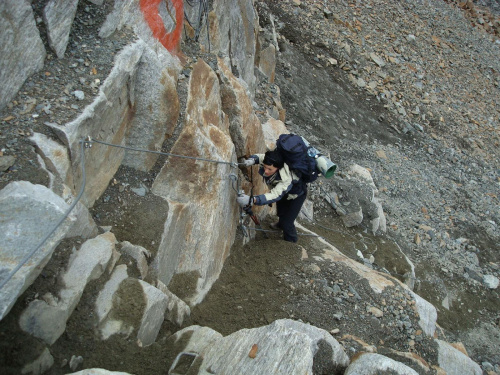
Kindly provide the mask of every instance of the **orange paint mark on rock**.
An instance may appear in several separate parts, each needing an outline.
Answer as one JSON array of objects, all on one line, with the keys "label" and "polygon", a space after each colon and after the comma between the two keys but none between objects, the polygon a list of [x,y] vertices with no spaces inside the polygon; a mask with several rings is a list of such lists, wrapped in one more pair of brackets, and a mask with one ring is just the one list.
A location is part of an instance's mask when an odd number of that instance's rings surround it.
[{"label": "orange paint mark on rock", "polygon": [[173,6],[175,10],[175,29],[171,32],[167,32],[162,18],[159,13],[158,7],[163,0],[140,0],[140,8],[148,25],[149,25],[154,37],[159,40],[162,45],[169,51],[181,57],[182,55],[180,51],[180,39],[182,31],[184,15],[183,4],[183,0],[171,0]]}]

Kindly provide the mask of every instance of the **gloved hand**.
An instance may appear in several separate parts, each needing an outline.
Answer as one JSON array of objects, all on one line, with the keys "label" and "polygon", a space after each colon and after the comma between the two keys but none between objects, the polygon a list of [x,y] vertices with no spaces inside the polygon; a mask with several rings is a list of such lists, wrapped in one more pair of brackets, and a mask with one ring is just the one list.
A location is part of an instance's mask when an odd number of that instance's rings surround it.
[{"label": "gloved hand", "polygon": [[248,167],[249,167],[255,164],[255,159],[251,158],[247,159],[244,162],[245,166]]},{"label": "gloved hand", "polygon": [[237,196],[237,203],[242,207],[249,205],[250,201],[250,197],[248,195],[244,194]]}]

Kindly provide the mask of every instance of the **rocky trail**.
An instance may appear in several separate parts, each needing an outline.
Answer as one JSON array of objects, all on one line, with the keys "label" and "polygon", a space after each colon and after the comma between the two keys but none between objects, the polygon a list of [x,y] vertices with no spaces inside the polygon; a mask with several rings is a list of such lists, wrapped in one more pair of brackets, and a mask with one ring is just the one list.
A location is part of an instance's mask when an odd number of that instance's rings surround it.
[{"label": "rocky trail", "polygon": [[[86,134],[111,143],[231,161],[269,145],[283,129],[303,136],[338,165],[336,177],[312,183],[298,226],[302,235],[296,245],[282,241],[278,232],[261,233],[249,226],[250,239],[241,228],[227,167],[111,149],[95,143],[88,151],[88,185],[82,201],[88,208],[88,223],[79,216],[77,235],[59,235],[48,261],[0,322],[1,373],[90,374],[117,371],[133,374],[262,373],[271,369],[277,373],[358,374],[364,371],[404,374],[500,374],[500,252],[500,129],[500,4],[496,1],[354,1],[307,0],[210,2],[211,52],[204,26],[195,42],[193,29],[185,27],[180,47],[182,64],[144,31],[137,3],[75,0],[75,14],[65,53],[55,50],[45,9],[49,1],[32,1],[31,10],[46,53],[43,65],[0,110],[0,189],[20,180],[44,186],[70,201],[81,179],[75,137]],[[72,269],[85,250],[102,255],[93,269],[80,265],[81,286],[71,282]],[[238,171],[240,184],[248,191],[250,176],[257,190],[263,187],[249,171]],[[66,326],[57,333],[43,325],[57,325],[57,316],[64,316]],[[183,5],[191,19],[196,19],[199,3]],[[59,153],[70,154],[66,172],[61,172]],[[262,210],[263,227],[268,230],[273,214]],[[3,208],[15,199],[1,195]],[[106,93],[103,113],[96,103]],[[260,352],[275,360],[258,362]],[[38,206],[37,200],[22,204]],[[164,20],[170,17],[159,7]],[[84,119],[93,107],[90,121]]]}]

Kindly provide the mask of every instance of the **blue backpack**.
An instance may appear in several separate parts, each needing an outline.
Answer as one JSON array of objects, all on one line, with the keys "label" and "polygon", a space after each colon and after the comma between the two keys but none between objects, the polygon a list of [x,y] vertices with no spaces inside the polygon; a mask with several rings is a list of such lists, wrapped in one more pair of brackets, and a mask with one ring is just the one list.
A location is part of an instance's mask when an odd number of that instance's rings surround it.
[{"label": "blue backpack", "polygon": [[284,161],[289,167],[303,181],[307,183],[313,182],[318,178],[319,172],[316,167],[316,161],[313,156],[309,156],[308,151],[309,148],[300,136],[291,133],[289,134],[281,134],[276,142],[277,149],[283,157]]}]

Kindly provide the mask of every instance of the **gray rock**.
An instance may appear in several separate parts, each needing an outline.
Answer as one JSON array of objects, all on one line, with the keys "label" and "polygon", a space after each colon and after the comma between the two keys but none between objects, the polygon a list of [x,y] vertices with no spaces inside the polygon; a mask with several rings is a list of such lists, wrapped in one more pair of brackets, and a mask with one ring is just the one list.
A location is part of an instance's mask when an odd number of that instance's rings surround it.
[{"label": "gray rock", "polygon": [[[2,281],[30,252],[36,249],[42,239],[51,232],[54,226],[66,212],[69,207],[64,200],[42,185],[35,185],[25,181],[9,183],[0,193],[0,242],[0,273]],[[64,237],[69,227],[75,220],[74,216],[70,215],[48,240],[36,251],[27,263],[20,268],[1,290],[0,295],[0,319],[6,315],[17,299],[37,277],[45,265],[49,261],[53,251],[57,245]]]},{"label": "gray rock", "polygon": [[188,305],[168,289],[161,281],[157,281],[156,287],[164,293],[168,298],[168,303],[165,318],[173,323],[177,324],[178,326],[182,326],[184,319],[190,316],[191,311]]},{"label": "gray rock", "polygon": [[[163,49],[156,51],[146,47],[139,63],[136,79],[137,85],[135,92],[136,101],[134,115],[129,133],[127,134],[126,145],[130,147],[155,151],[160,151],[164,140],[170,138],[173,134],[179,115],[180,106],[176,88],[178,74],[181,68],[177,59],[172,56],[169,52]],[[141,171],[147,171],[152,168],[159,156],[158,154],[131,151],[127,150],[125,154],[123,164]]]},{"label": "gray rock", "polygon": [[[202,360],[200,367],[201,373],[239,374],[285,374],[340,373],[348,364],[349,360],[341,345],[326,331],[303,323],[286,319],[278,320],[267,326],[251,329],[243,329],[225,337],[220,337],[218,333],[210,329],[194,326],[177,333],[181,337],[186,337],[188,341],[184,350],[194,353]],[[254,356],[249,356],[251,350]]]},{"label": "gray rock", "polygon": [[58,58],[63,58],[69,39],[70,30],[77,10],[78,0],[50,0],[45,7],[43,13],[44,22],[47,28],[47,33],[49,44],[56,54]]},{"label": "gray rock", "polygon": [[484,275],[483,277],[483,281],[484,285],[491,289],[496,289],[499,285],[500,282],[498,278],[492,275]]},{"label": "gray rock", "polygon": [[438,345],[438,365],[445,371],[447,375],[482,375],[483,373],[481,367],[466,355],[446,342],[437,339],[435,340]]},{"label": "gray rock", "polygon": [[416,371],[400,362],[394,360],[379,354],[371,353],[364,353],[350,364],[344,374],[345,375],[375,375],[385,373],[383,374],[404,375],[419,375]]},{"label": "gray rock", "polygon": [[38,31],[30,4],[26,1],[10,0],[2,0],[0,6],[0,110],[14,98],[20,88],[28,77],[37,72],[43,67],[46,52]]},{"label": "gray rock", "polygon": [[106,369],[97,368],[93,368],[91,369],[87,369],[76,372],[67,375],[131,375],[131,374],[123,372],[104,370]]},{"label": "gray rock", "polygon": [[41,375],[52,367],[54,363],[54,359],[50,352],[48,348],[45,348],[41,355],[34,360],[34,361],[30,363],[25,365],[21,371],[22,374],[26,374]]},{"label": "gray rock", "polygon": [[26,332],[45,341],[47,344],[52,345],[60,336],[65,331],[66,323],[80,300],[83,291],[88,282],[100,277],[110,262],[113,252],[116,239],[113,233],[108,232],[90,240],[87,240],[78,251],[74,253],[67,270],[61,277],[63,289],[59,291],[60,298],[56,306],[50,305],[45,301],[39,300],[33,300],[21,315],[19,322],[20,327]]},{"label": "gray rock", "polygon": [[[187,295],[179,295],[177,290],[170,289],[191,306],[201,302],[219,275],[224,261],[228,255],[236,230],[238,210],[235,192],[228,181],[228,174],[235,170],[229,165],[187,159],[181,160],[170,156],[162,168],[153,184],[151,191],[169,202],[169,210],[162,237],[154,263],[155,268],[158,272],[158,279],[168,286],[174,276],[183,284],[190,279],[197,288]],[[199,59],[192,71],[187,101],[186,123],[171,151],[176,154],[204,157],[213,160],[236,161],[234,146],[229,133],[229,124],[221,109],[219,85],[217,76],[206,63]],[[177,178],[182,175],[182,179]]]},{"label": "gray rock", "polygon": [[10,155],[6,156],[0,156],[0,172],[3,172],[10,168],[12,166],[13,166],[16,160],[16,159],[14,156]]},{"label": "gray rock", "polygon": [[77,90],[71,93],[79,100],[83,100],[85,99],[85,95],[83,91],[79,90]]},{"label": "gray rock", "polygon": [[[82,178],[80,141],[88,136],[107,142],[124,145],[125,141],[125,135],[130,127],[135,99],[135,78],[136,70],[145,46],[143,42],[139,41],[124,48],[115,59],[114,67],[102,86],[96,99],[74,120],[64,126],[49,123],[45,124],[51,128],[70,151],[70,157],[72,164],[72,185],[69,175],[65,182],[71,187],[74,193],[80,189]],[[95,145],[91,148],[85,148],[86,186],[82,201],[87,207],[91,207],[95,201],[104,191],[124,158],[124,150],[102,145]]]},{"label": "gray rock", "polygon": [[148,264],[147,259],[152,256],[149,251],[143,247],[136,245],[134,245],[127,241],[121,243],[120,253],[126,254],[135,259],[138,268],[142,279],[146,278],[148,271]]}]

